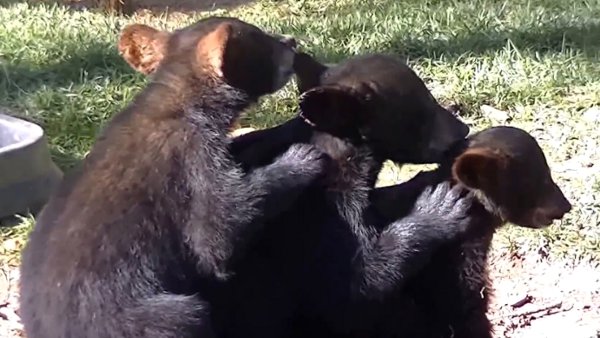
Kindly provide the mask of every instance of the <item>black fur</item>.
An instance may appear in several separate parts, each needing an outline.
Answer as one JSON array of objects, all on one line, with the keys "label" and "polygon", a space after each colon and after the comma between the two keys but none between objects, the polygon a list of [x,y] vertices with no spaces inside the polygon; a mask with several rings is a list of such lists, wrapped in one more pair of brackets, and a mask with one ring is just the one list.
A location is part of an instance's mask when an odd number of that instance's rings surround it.
[{"label": "black fur", "polygon": [[[228,153],[227,131],[242,110],[262,95],[276,90],[285,83],[291,69],[288,47],[251,25],[230,18],[210,18],[168,35],[135,24],[121,41],[131,64],[148,69],[159,65],[153,80],[133,102],[110,122],[77,173],[66,179],[43,211],[23,253],[21,271],[21,312],[27,337],[34,338],[214,337],[209,317],[210,303],[230,295],[217,293],[248,243],[269,217],[274,217],[287,208],[301,192],[323,172],[326,158],[311,145],[295,145],[272,164],[255,169],[245,175]],[[231,64],[238,61],[245,65],[250,82],[239,73],[230,78]],[[254,64],[272,76],[256,78]],[[140,57],[139,51],[151,51],[149,57]],[[164,54],[164,60],[150,60]]]},{"label": "black fur", "polygon": [[422,190],[438,185],[455,182],[474,191],[476,200],[470,213],[474,216],[465,237],[448,240],[436,250],[430,262],[398,291],[377,312],[380,320],[369,333],[356,333],[345,337],[367,337],[492,338],[492,326],[486,315],[491,289],[487,272],[487,256],[495,230],[509,220],[517,225],[533,228],[545,227],[554,219],[559,219],[572,208],[552,179],[544,155],[534,139],[524,131],[510,127],[496,127],[479,132],[454,149],[437,170],[420,174],[405,184],[379,189],[372,196],[373,204],[384,218],[391,220],[402,216],[407,210],[399,210],[393,206],[417,199]]},{"label": "black fur", "polygon": [[[325,328],[333,333],[357,332],[370,327],[377,318],[371,315],[370,309],[379,306],[385,297],[397,289],[423,266],[439,245],[462,234],[466,230],[468,201],[459,196],[460,189],[451,191],[448,185],[423,193],[411,214],[397,221],[390,222],[382,233],[374,226],[382,221],[369,209],[369,197],[384,159],[390,158],[400,162],[418,163],[441,160],[442,151],[466,135],[467,128],[437,104],[419,78],[407,67],[394,58],[377,55],[352,59],[319,75],[320,85],[305,94],[301,100],[302,114],[321,131],[312,131],[311,142],[333,158],[337,166],[326,178],[326,187],[316,186],[310,188],[294,206],[275,220],[268,222],[266,233],[248,250],[248,254],[236,269],[237,273],[228,289],[232,302],[215,308],[212,314],[220,337],[259,337],[310,336],[326,331],[317,328]],[[297,119],[263,133],[268,136],[261,140],[259,131],[234,140],[232,147],[243,152],[253,148],[241,142],[251,140],[271,151],[278,148],[274,140],[287,138],[285,130],[306,128]],[[450,121],[440,127],[439,118]]]}]

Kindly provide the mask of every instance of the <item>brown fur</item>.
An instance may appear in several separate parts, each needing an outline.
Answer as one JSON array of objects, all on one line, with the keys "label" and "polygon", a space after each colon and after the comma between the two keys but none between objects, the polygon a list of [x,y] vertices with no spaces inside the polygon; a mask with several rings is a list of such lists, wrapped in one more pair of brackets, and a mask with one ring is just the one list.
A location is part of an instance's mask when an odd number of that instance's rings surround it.
[{"label": "brown fur", "polygon": [[[233,18],[211,17],[174,32],[160,32],[143,24],[126,27],[118,45],[128,63],[142,72],[153,73],[151,81],[126,109],[116,114],[107,125],[78,170],[67,176],[42,212],[23,252],[21,271],[21,313],[28,338],[174,338],[213,337],[209,305],[228,301],[229,294],[222,292],[235,260],[244,255],[246,244],[268,219],[284,211],[306,187],[323,174],[327,161],[324,155],[309,145],[296,145],[269,164],[246,172],[230,157],[228,131],[241,113],[261,96],[280,89],[291,76],[294,51],[286,44],[253,26]],[[253,68],[260,68],[264,74],[257,74]]]},{"label": "brown fur", "polygon": [[155,71],[158,65],[165,55],[165,47],[169,36],[166,32],[162,32],[148,26],[140,24],[132,24],[123,29],[120,35],[118,46],[119,52],[131,67],[142,73],[147,75]]}]

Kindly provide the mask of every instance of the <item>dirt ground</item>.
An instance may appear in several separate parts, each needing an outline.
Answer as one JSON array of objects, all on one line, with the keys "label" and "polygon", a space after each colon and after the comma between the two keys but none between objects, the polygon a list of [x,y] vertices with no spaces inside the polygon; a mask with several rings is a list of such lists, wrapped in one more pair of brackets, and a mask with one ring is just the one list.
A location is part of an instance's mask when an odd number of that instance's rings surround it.
[{"label": "dirt ground", "polygon": [[[537,254],[529,254],[524,257],[493,257],[490,261],[490,269],[493,282],[495,296],[489,315],[495,325],[495,337],[521,338],[525,337],[542,338],[600,338],[600,268],[584,262],[576,264],[561,262],[550,262],[539,258]],[[18,269],[14,267],[0,268],[0,337],[24,337],[19,317],[18,290]]]},{"label": "dirt ground", "polygon": [[518,338],[524,337],[547,338],[600,338],[600,268],[591,264],[582,262],[575,264],[568,262],[550,262],[541,258],[536,254],[529,254],[524,257],[493,257],[490,261],[490,268],[495,296],[488,315],[495,325],[495,338],[505,337]]}]

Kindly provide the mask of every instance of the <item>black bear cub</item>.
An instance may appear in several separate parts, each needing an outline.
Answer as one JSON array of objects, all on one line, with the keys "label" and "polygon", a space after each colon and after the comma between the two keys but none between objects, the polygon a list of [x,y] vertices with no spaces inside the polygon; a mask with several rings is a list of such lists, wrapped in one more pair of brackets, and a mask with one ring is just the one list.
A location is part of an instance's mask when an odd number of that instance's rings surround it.
[{"label": "black bear cub", "polygon": [[[255,242],[232,280],[230,304],[219,303],[213,313],[221,337],[310,337],[314,333],[313,328],[323,324],[338,332],[347,332],[371,322],[369,308],[398,288],[424,264],[438,245],[465,232],[469,223],[467,198],[460,199],[460,189],[452,190],[448,186],[422,194],[414,213],[389,223],[385,231],[379,234],[373,226],[368,197],[386,158],[401,163],[425,163],[441,161],[446,150],[467,135],[469,128],[438,104],[420,78],[405,64],[395,57],[384,55],[367,55],[350,59],[330,68],[314,63],[306,74],[296,69],[300,88],[306,90],[300,97],[301,117],[314,127],[308,136],[312,143],[330,156],[333,160],[324,180],[308,189],[292,207],[279,217],[269,220],[263,237]],[[232,145],[240,152],[256,146],[267,152],[276,148],[264,147],[258,132],[235,139]],[[302,133],[302,120],[292,120],[283,128],[266,131],[273,143],[286,137],[279,138],[276,133],[285,131]],[[299,54],[295,61],[308,56]]]},{"label": "black bear cub", "polygon": [[544,228],[571,210],[571,205],[553,180],[543,152],[533,137],[521,129],[503,126],[490,128],[473,135],[449,153],[449,158],[437,170],[420,174],[407,183],[392,187],[380,189],[373,197],[373,203],[387,219],[394,219],[399,216],[396,206],[416,197],[428,186],[449,180],[474,192],[476,202],[471,213],[480,215],[467,234],[461,238],[449,241],[437,250],[429,264],[388,302],[388,306],[380,324],[369,336],[373,337],[492,338],[492,326],[486,315],[491,287],[487,278],[486,261],[494,231],[507,222],[530,228]]},{"label": "black bear cub", "polygon": [[228,131],[243,110],[261,96],[280,89],[293,74],[294,51],[288,40],[279,39],[237,19],[213,17],[173,32],[161,32],[142,24],[125,27],[118,46],[129,64],[139,69],[153,69],[153,79],[128,107],[110,121],[77,172],[66,179],[44,209],[23,253],[21,285],[21,313],[28,338],[173,338],[213,336],[209,314],[208,294],[213,301],[228,296],[216,294],[212,288],[229,278],[232,264],[243,255],[245,245],[268,219],[290,206],[296,196],[324,172],[327,157],[310,145],[295,145],[271,164],[244,174],[228,153]]},{"label": "black bear cub", "polygon": [[[325,184],[311,187],[296,204],[281,216],[268,221],[265,235],[254,243],[247,256],[240,261],[235,275],[226,287],[229,302],[214,302],[211,313],[220,337],[259,337],[312,336],[326,331],[347,332],[374,321],[367,305],[378,304],[380,299],[400,287],[424,265],[439,245],[463,233],[470,222],[466,214],[468,203],[446,185],[422,195],[414,213],[407,217],[391,220],[383,234],[377,233],[369,207],[369,196],[384,159],[391,159],[399,163],[425,163],[441,161],[446,150],[467,135],[468,127],[439,105],[418,76],[406,65],[394,57],[382,55],[370,55],[349,59],[334,67],[326,67],[306,54],[298,53],[294,62],[301,98],[302,115],[274,128],[249,133],[231,140],[230,151],[245,169],[266,164],[294,142],[311,142],[334,158],[335,164],[328,173]],[[407,204],[415,206],[415,199],[410,199]]]}]

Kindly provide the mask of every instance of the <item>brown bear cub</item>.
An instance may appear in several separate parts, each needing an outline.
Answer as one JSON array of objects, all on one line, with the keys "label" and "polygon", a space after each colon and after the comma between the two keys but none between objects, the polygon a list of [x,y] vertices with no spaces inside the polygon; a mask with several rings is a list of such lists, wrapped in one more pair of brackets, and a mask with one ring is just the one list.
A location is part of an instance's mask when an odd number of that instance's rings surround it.
[{"label": "brown bear cub", "polygon": [[437,170],[419,174],[409,182],[396,186],[380,189],[372,196],[372,202],[388,220],[400,217],[396,205],[405,205],[407,200],[414,199],[427,187],[447,181],[463,186],[474,193],[476,202],[471,213],[480,215],[471,227],[471,232],[462,238],[451,240],[438,249],[429,263],[389,301],[381,316],[381,321],[368,337],[421,337],[492,338],[492,326],[486,315],[490,290],[486,265],[487,256],[495,230],[508,222],[527,228],[542,228],[561,218],[571,209],[571,205],[553,180],[543,152],[534,138],[523,130],[512,127],[495,127],[476,133],[449,153],[449,158]]},{"label": "brown bear cub", "polygon": [[161,32],[140,24],[125,27],[119,42],[120,50],[131,65],[139,69],[154,69],[153,79],[127,108],[110,121],[77,172],[66,179],[44,209],[23,253],[21,287],[21,313],[28,338],[173,338],[213,336],[209,315],[210,301],[229,296],[212,291],[231,274],[231,266],[244,252],[245,245],[267,220],[289,207],[301,191],[324,173],[327,157],[310,145],[295,145],[272,163],[245,174],[229,155],[227,133],[242,111],[261,96],[279,90],[293,74],[294,49],[288,42],[265,33],[254,26],[232,18],[211,17],[174,32]]}]

